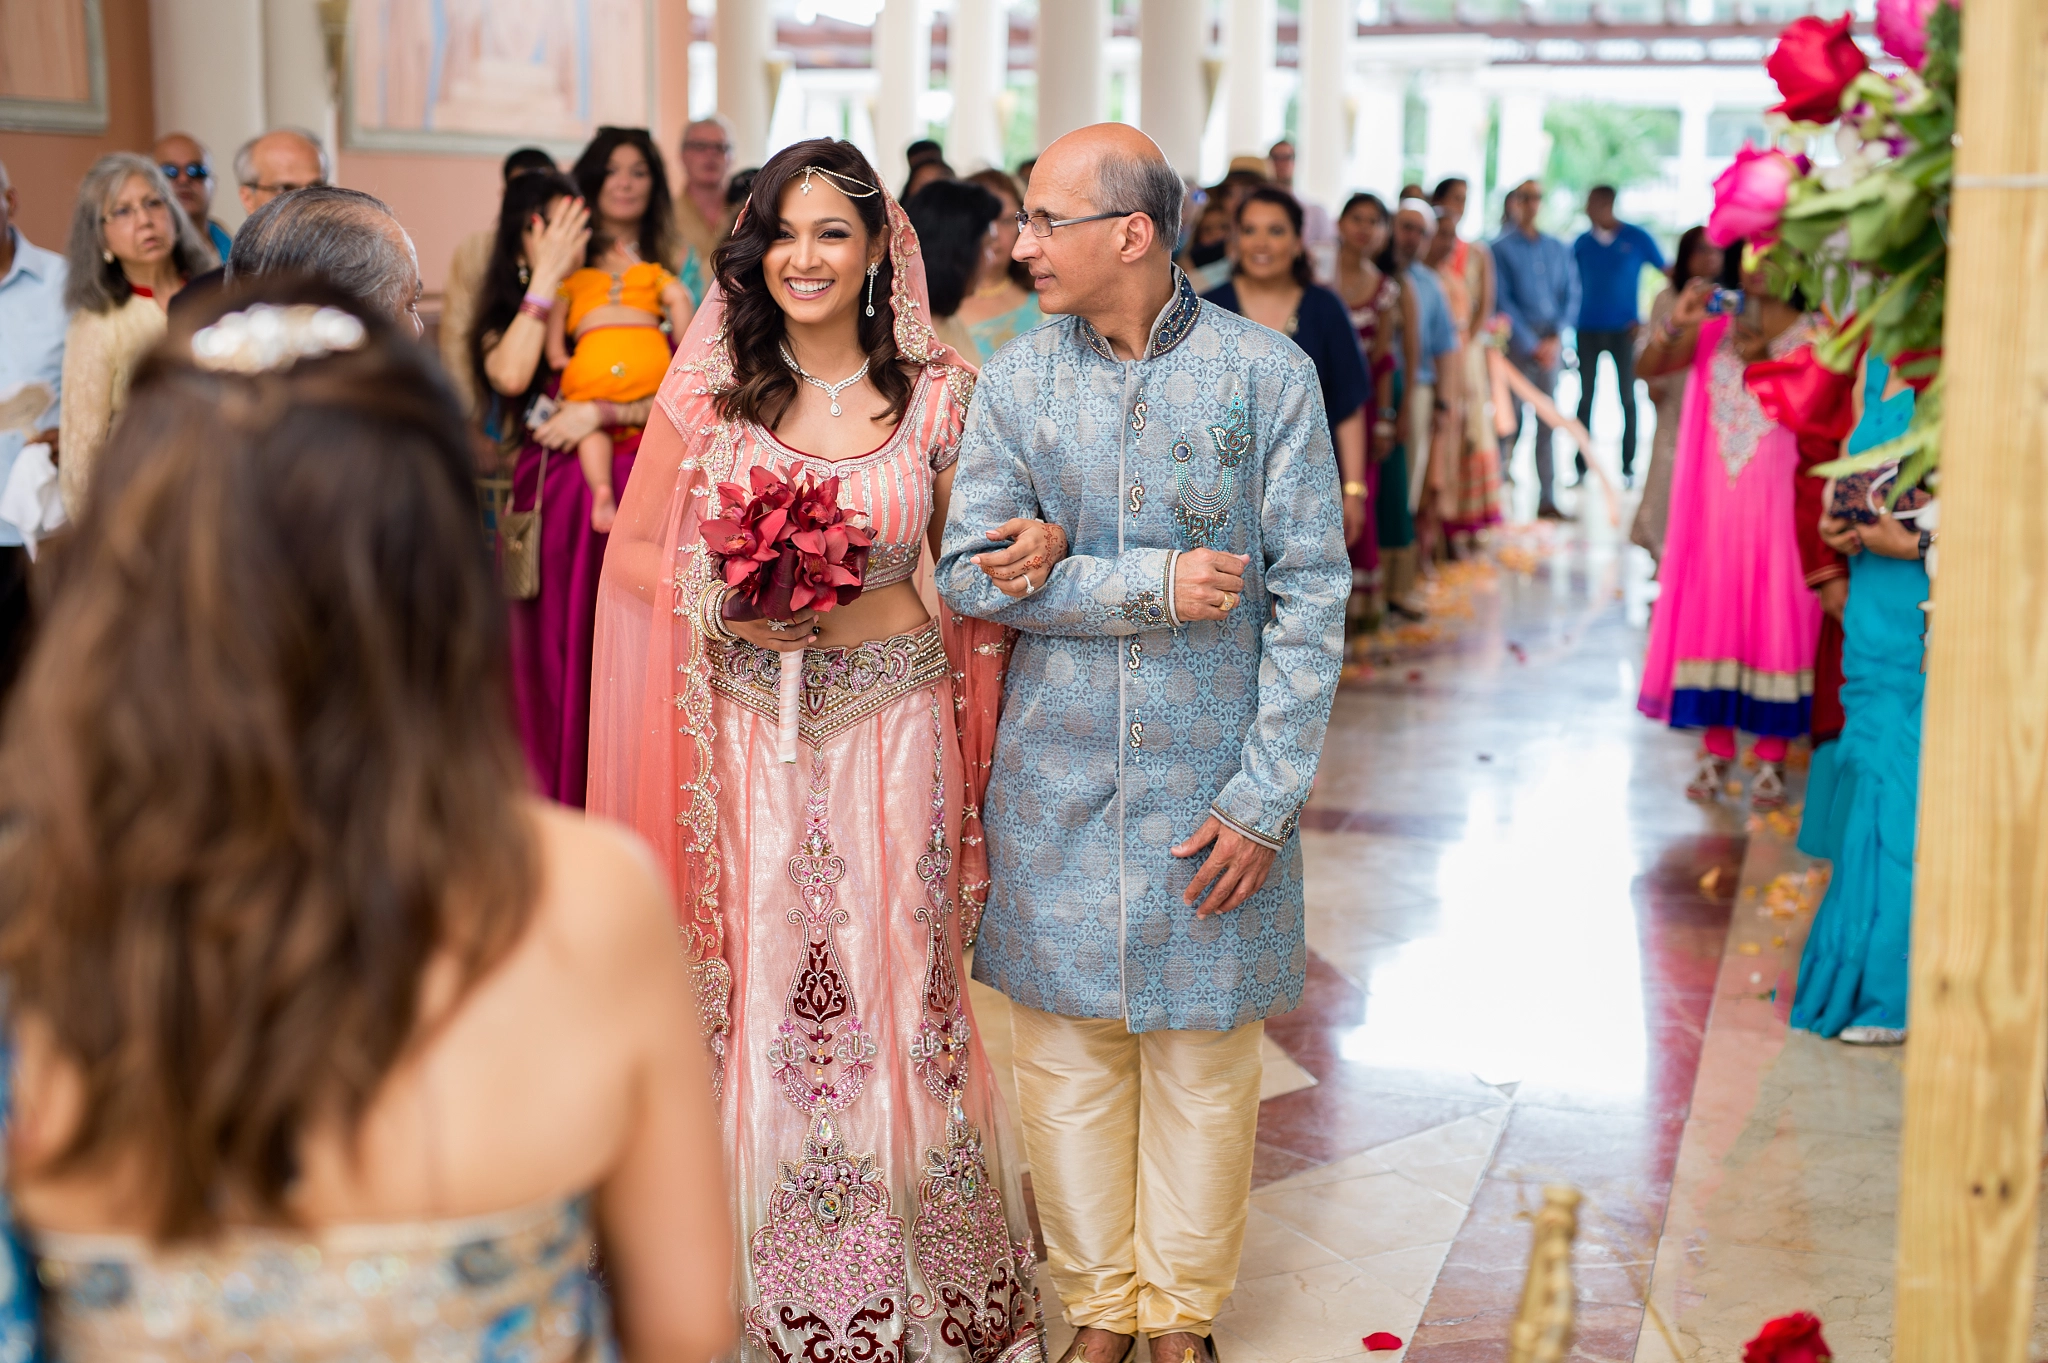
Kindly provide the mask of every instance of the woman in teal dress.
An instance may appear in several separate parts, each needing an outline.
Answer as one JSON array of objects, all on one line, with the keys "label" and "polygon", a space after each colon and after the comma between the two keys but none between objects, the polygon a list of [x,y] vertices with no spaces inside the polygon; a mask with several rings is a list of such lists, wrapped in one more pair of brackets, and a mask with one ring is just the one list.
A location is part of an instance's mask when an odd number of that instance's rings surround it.
[{"label": "woman in teal dress", "polygon": [[[1923,611],[1930,590],[1920,533],[1909,524],[1886,517],[1871,527],[1824,519],[1823,536],[1850,557],[1841,697],[1847,720],[1839,738],[1815,751],[1798,845],[1803,852],[1832,861],[1832,877],[1802,954],[1792,1024],[1852,1044],[1896,1044],[1905,1038],[1923,691]],[[1865,367],[1863,414],[1846,447],[1853,455],[1904,433],[1914,411],[1911,389],[1884,398],[1891,372],[1874,358]]]}]

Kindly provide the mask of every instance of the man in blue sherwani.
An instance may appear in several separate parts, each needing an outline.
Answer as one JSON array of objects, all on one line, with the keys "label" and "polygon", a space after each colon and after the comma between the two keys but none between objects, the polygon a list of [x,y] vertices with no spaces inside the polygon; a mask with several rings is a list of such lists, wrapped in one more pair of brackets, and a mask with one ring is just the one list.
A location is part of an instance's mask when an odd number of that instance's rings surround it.
[{"label": "man in blue sherwani", "polygon": [[[1314,367],[1286,337],[1200,300],[1171,261],[1184,196],[1181,181],[1149,138],[1125,125],[1079,129],[1048,147],[1032,174],[1017,249],[1053,322],[1008,344],[984,368],[966,425],[938,573],[939,590],[956,610],[1017,628],[985,814],[993,884],[976,951],[975,974],[1014,1000],[1015,1060],[1023,1129],[1052,1274],[1085,1363],[1120,1363],[1136,1334],[1148,1335],[1155,1363],[1184,1363],[1207,1351],[1212,1322],[1235,1283],[1248,1203],[1258,1102],[1262,1018],[1296,1006],[1306,977],[1299,812],[1311,789],[1338,675],[1349,581],[1334,458]],[[1049,567],[1000,544],[1034,519],[1058,527],[1072,550]]]}]

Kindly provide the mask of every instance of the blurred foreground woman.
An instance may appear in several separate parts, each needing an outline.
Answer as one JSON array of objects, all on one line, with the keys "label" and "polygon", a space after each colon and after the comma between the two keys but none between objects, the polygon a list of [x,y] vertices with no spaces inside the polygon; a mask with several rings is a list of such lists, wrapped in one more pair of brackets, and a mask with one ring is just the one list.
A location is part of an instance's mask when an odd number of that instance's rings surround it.
[{"label": "blurred foreground woman", "polygon": [[[58,567],[48,631],[31,657],[0,756],[0,968],[10,982],[16,1072],[9,1181],[45,1285],[44,1344],[59,1359],[587,1359],[608,1352],[614,1331],[627,1359],[701,1363],[730,1345],[729,1239],[705,1059],[667,902],[649,861],[624,837],[533,798],[506,710],[504,607],[476,538],[468,448],[456,400],[421,349],[345,305],[268,280],[257,295],[210,304],[146,359],[99,465],[87,515]],[[585,1270],[601,1244],[611,1304]]]}]

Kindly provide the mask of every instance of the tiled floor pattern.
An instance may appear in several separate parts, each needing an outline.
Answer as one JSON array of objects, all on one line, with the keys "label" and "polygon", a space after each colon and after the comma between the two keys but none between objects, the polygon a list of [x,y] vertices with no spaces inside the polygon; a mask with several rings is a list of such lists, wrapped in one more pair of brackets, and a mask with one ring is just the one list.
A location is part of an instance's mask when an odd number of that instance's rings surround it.
[{"label": "tiled floor pattern", "polygon": [[[1830,1348],[1845,1362],[1890,1358],[1903,1048],[1853,1048],[1788,1027],[1797,964],[1812,917],[1802,912],[1789,920],[1771,914],[1766,887],[1782,873],[1802,874],[1809,864],[1784,836],[1762,830],[1750,839],[1689,1118],[1683,1134],[1651,1290],[1652,1311],[1634,1355],[1636,1363],[1712,1363],[1739,1358],[1743,1345],[1769,1317],[1802,1310],[1820,1316]],[[2048,1272],[2037,1289],[2031,1358],[2048,1357]],[[2048,1235],[2042,1236],[2040,1263],[2048,1270]]]}]

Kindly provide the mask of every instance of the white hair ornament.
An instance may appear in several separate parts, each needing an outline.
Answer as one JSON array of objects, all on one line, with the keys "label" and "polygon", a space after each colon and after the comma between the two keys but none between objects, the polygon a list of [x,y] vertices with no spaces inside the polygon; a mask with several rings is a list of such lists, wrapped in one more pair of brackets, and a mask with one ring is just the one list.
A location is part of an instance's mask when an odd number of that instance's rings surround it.
[{"label": "white hair ornament", "polygon": [[343,310],[328,306],[258,304],[225,315],[193,335],[191,346],[194,362],[204,370],[252,375],[289,369],[300,361],[358,349],[368,338],[363,322]]}]

